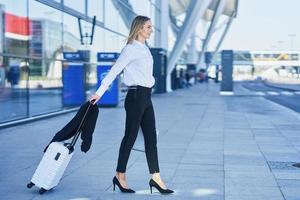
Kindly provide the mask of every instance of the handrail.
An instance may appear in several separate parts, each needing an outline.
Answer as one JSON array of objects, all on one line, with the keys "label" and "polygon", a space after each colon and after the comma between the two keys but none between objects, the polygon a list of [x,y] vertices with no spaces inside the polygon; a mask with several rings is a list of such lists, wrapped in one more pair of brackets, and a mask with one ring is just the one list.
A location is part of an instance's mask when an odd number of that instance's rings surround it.
[{"label": "handrail", "polygon": [[97,65],[97,63],[94,63],[85,61],[71,60],[61,59],[57,59],[42,57],[29,56],[23,55],[19,55],[7,53],[0,53],[0,56],[7,57],[19,58],[31,60],[46,60],[53,61],[70,62],[74,62],[86,64],[92,64]]}]

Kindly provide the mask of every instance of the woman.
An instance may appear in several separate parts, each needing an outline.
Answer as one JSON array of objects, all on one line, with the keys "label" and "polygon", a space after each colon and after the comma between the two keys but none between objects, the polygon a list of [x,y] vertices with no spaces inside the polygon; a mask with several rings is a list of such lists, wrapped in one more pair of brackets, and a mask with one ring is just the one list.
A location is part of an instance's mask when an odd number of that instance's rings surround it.
[{"label": "woman", "polygon": [[129,193],[134,193],[135,191],[129,188],[125,176],[126,168],[130,153],[136,139],[140,125],[144,136],[146,157],[150,173],[152,177],[149,183],[150,189],[152,194],[152,187],[158,189],[160,193],[165,194],[173,193],[173,191],[167,188],[162,180],[159,172],[159,168],[157,150],[157,142],[156,133],[154,112],[151,100],[151,91],[155,81],[153,74],[153,59],[148,47],[145,45],[146,39],[148,39],[153,31],[150,18],[143,16],[137,16],[132,23],[126,46],[125,46],[116,62],[107,75],[102,81],[101,85],[96,92],[90,99],[90,101],[98,101],[119,73],[124,69],[124,81],[128,88],[128,92],[125,101],[126,119],[125,134],[120,146],[118,162],[115,176],[113,179],[113,186],[117,185],[122,192]]}]

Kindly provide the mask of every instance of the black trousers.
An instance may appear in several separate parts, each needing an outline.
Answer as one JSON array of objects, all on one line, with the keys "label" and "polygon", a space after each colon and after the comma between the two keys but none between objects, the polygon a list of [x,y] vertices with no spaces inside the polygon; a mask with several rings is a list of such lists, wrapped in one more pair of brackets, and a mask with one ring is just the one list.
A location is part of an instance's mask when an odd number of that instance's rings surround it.
[{"label": "black trousers", "polygon": [[141,87],[143,86],[137,86],[136,89],[129,89],[125,100],[126,120],[125,130],[125,134],[120,145],[118,163],[116,171],[119,172],[125,173],[130,153],[138,134],[139,128],[141,126],[144,137],[145,147],[145,151],[150,174],[154,173],[159,172],[158,156],[157,151],[157,139],[155,123],[155,119],[153,107],[151,99],[151,88]]}]

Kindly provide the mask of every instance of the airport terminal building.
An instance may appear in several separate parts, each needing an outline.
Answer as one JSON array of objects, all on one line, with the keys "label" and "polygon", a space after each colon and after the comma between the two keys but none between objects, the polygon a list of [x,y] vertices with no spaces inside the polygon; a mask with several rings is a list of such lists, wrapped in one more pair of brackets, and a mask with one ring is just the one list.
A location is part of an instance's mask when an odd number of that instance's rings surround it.
[{"label": "airport terminal building", "polygon": [[[153,34],[147,42],[154,59],[154,75],[157,82],[152,92],[161,93],[177,89],[180,71],[185,70],[197,71],[201,68],[205,68],[205,51],[218,52],[220,47],[233,20],[237,16],[238,0],[99,0],[0,0],[0,111],[0,125],[5,125],[56,114],[77,108],[82,103],[96,90],[105,72],[104,67],[112,65],[125,45],[131,22],[136,15],[144,15],[150,17],[153,25]],[[115,88],[117,94],[114,98],[121,99],[124,86],[121,74],[118,78]],[[117,100],[113,105],[119,104]]]}]

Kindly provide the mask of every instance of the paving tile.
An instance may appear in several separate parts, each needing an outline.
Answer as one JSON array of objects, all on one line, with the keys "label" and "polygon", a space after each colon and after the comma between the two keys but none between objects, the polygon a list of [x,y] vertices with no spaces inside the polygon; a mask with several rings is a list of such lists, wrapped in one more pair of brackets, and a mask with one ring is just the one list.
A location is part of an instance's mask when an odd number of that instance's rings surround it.
[{"label": "paving tile", "polygon": [[[269,103],[266,99],[254,96],[249,99],[249,92],[236,83],[235,88],[235,95],[230,97],[218,96],[219,85],[209,85],[208,89],[199,84],[186,90],[178,90],[168,94],[153,95],[153,101],[159,134],[158,139],[158,148],[161,174],[168,187],[175,190],[175,195],[162,196],[156,191],[151,195],[148,184],[150,178],[145,153],[132,151],[127,168],[127,179],[130,186],[138,192],[134,194],[123,194],[118,190],[112,191],[112,179],[115,174],[115,170],[119,148],[124,132],[125,113],[122,104],[116,108],[102,108],[95,131],[91,150],[86,154],[80,152],[80,143],[77,144],[75,154],[60,183],[56,188],[41,196],[36,187],[29,190],[26,186],[38,164],[42,155],[42,150],[55,133],[69,121],[75,113],[69,113],[64,115],[1,130],[0,137],[1,144],[0,149],[0,193],[1,199],[44,200],[66,199],[71,200],[115,200],[166,199],[247,200],[294,200],[299,199],[300,174],[298,169],[276,169],[271,167],[271,162],[300,162],[300,137],[295,130],[300,122],[288,110]],[[254,102],[258,107],[253,107]]]}]

